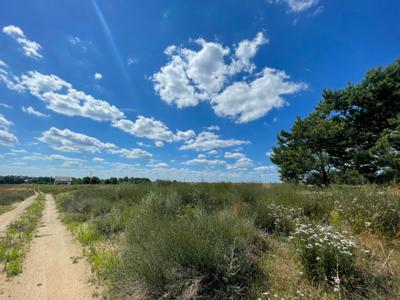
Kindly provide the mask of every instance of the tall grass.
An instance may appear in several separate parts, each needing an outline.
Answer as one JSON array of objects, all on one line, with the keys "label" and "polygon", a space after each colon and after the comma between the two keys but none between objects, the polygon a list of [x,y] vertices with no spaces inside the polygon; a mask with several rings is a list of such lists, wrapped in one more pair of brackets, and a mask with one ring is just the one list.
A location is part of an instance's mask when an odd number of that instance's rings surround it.
[{"label": "tall grass", "polygon": [[[82,244],[96,274],[107,284],[113,298],[126,297],[146,298],[253,299],[277,296],[287,299],[294,299],[303,293],[307,299],[393,299],[400,291],[400,267],[399,228],[400,198],[398,193],[392,189],[373,186],[335,186],[324,189],[312,187],[279,184],[271,185],[218,183],[214,184],[161,182],[149,184],[102,186],[42,187],[42,191],[48,191],[55,194],[65,222],[73,229]],[[362,248],[351,248],[342,253],[340,241],[352,236],[357,245],[363,242]],[[284,267],[264,262],[266,258],[291,263]],[[270,243],[278,245],[283,251],[271,253]],[[297,231],[302,226],[308,226],[309,230],[302,235]],[[289,257],[281,258],[282,253],[292,253]],[[372,238],[365,244],[365,234]],[[283,282],[270,282],[285,277]],[[379,274],[374,274],[374,268],[379,269]],[[279,286],[279,294],[273,291]]]}]

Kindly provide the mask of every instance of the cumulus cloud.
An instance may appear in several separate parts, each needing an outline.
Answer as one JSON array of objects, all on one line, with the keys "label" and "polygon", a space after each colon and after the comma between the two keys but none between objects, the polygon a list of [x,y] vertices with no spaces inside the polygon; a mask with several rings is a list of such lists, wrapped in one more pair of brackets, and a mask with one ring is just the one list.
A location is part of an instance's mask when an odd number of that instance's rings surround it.
[{"label": "cumulus cloud", "polygon": [[163,147],[164,145],[165,144],[161,141],[156,141],[155,144],[156,147]]},{"label": "cumulus cloud", "polygon": [[45,102],[48,108],[58,113],[70,116],[80,116],[90,118],[99,121],[112,121],[124,117],[124,114],[116,107],[103,100],[97,99],[81,91],[74,89],[72,85],[55,75],[45,75],[36,71],[31,71],[21,76],[20,83],[34,96]]},{"label": "cumulus cloud", "polygon": [[0,146],[10,146],[15,144],[18,143],[18,140],[16,136],[15,135],[11,133],[6,130],[1,130],[0,128]]},{"label": "cumulus cloud", "polygon": [[271,0],[268,2],[273,3],[278,3],[287,5],[291,12],[298,13],[302,12],[316,6],[320,1],[321,0]]},{"label": "cumulus cloud", "polygon": [[17,43],[21,46],[25,56],[32,57],[30,58],[38,59],[42,58],[42,54],[40,52],[41,49],[41,45],[36,42],[29,40],[24,33],[20,27],[12,25],[7,26],[3,27],[3,33],[4,33],[12,38],[17,41]]},{"label": "cumulus cloud", "polygon": [[222,160],[208,160],[204,158],[196,158],[185,162],[185,164],[190,165],[204,165],[213,166],[222,165],[226,164],[226,162]]},{"label": "cumulus cloud", "polygon": [[15,144],[19,142],[16,136],[10,132],[9,133],[9,128],[14,124],[3,116],[5,115],[0,114],[0,146],[10,146]]},{"label": "cumulus cloud", "polygon": [[233,118],[236,123],[246,123],[258,119],[267,114],[271,109],[281,107],[286,103],[283,97],[285,95],[292,94],[298,91],[305,89],[307,85],[300,83],[295,83],[288,81],[289,77],[285,72],[269,68],[265,68],[261,76],[250,82],[235,82],[214,98],[211,102],[215,113],[220,116]]},{"label": "cumulus cloud", "polygon": [[96,72],[94,75],[94,78],[97,80],[101,80],[103,77],[101,73]]},{"label": "cumulus cloud", "polygon": [[265,171],[276,172],[276,166],[270,165],[268,166],[260,166],[253,169],[256,171]]},{"label": "cumulus cloud", "polygon": [[46,118],[46,117],[50,117],[50,116],[40,112],[36,110],[31,106],[27,107],[27,108],[23,106],[22,109],[23,112],[39,117]]},{"label": "cumulus cloud", "polygon": [[235,153],[233,152],[225,152],[224,155],[225,158],[232,159],[238,159],[246,157],[244,154],[236,152]]},{"label": "cumulus cloud", "polygon": [[186,131],[179,131],[175,134],[162,122],[153,118],[149,118],[142,116],[138,116],[135,122],[125,119],[118,120],[112,123],[112,126],[120,129],[135,136],[139,137],[143,137],[154,140],[159,141],[170,142],[186,140],[194,136],[195,135],[194,131],[190,130]]},{"label": "cumulus cloud", "polygon": [[96,162],[104,162],[104,159],[102,158],[96,157],[95,156],[92,160]]},{"label": "cumulus cloud", "polygon": [[0,113],[0,130],[1,128],[5,130],[9,128],[13,123],[7,119]]},{"label": "cumulus cloud", "polygon": [[79,133],[74,132],[68,129],[60,129],[53,127],[42,133],[42,136],[38,138],[39,141],[48,144],[52,148],[59,151],[70,152],[83,152],[98,153],[105,152],[122,156],[123,157],[134,159],[141,158],[149,158],[153,155],[143,149],[132,149],[120,148],[112,143],[105,143],[95,138]]},{"label": "cumulus cloud", "polygon": [[186,140],[195,136],[195,132],[191,130],[184,131],[178,130],[174,133],[161,121],[139,115],[135,121],[127,120],[123,112],[115,106],[104,100],[97,99],[90,95],[76,89],[68,82],[55,75],[46,75],[36,71],[31,71],[26,73],[19,77],[11,74],[5,69],[0,68],[0,80],[10,89],[20,92],[28,91],[29,93],[46,103],[46,107],[51,110],[58,113],[69,116],[79,116],[89,118],[98,121],[109,121],[113,126],[138,137],[143,137],[157,141],[168,142],[177,142]]},{"label": "cumulus cloud", "polygon": [[243,170],[248,168],[252,166],[253,165],[253,161],[250,159],[246,157],[242,157],[237,160],[232,164],[227,165],[227,169],[241,169]]},{"label": "cumulus cloud", "polygon": [[[252,61],[261,46],[269,42],[262,32],[259,32],[254,39],[250,40],[245,39],[238,44],[233,51],[217,42],[208,42],[199,38],[195,42],[200,49],[196,50],[178,47],[174,45],[167,47],[165,53],[168,58],[167,64],[151,77],[154,84],[154,88],[164,102],[175,105],[180,108],[198,105],[200,101],[208,101],[217,115],[234,119],[238,123],[246,123],[257,119],[267,114],[271,109],[281,107],[285,102],[283,96],[296,93],[306,88],[305,84],[292,82],[285,72],[270,68],[266,68],[261,72],[249,77],[248,74],[253,74],[256,67]],[[232,79],[240,76],[241,80],[231,83]]]},{"label": "cumulus cloud", "polygon": [[193,139],[187,141],[178,149],[185,150],[204,151],[208,151],[219,148],[224,148],[241,145],[251,143],[248,141],[233,139],[221,139],[220,136],[212,132],[205,131],[202,132]]},{"label": "cumulus cloud", "polygon": [[209,131],[219,131],[220,129],[221,128],[217,125],[210,125],[212,126],[204,127]]}]

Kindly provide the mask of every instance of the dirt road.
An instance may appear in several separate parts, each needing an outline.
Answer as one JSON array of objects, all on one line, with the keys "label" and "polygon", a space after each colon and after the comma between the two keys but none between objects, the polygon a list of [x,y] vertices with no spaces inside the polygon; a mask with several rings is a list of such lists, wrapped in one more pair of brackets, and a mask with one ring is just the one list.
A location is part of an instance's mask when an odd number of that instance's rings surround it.
[{"label": "dirt road", "polygon": [[55,300],[67,300],[93,299],[95,288],[89,284],[90,269],[85,259],[75,259],[82,256],[79,247],[73,239],[71,234],[60,220],[59,215],[54,202],[50,195],[46,195],[46,203],[41,225],[33,240],[24,262],[23,273],[9,281],[5,281],[4,278],[0,278],[0,299],[27,300],[42,300],[46,299]]},{"label": "dirt road", "polygon": [[9,224],[18,219],[18,218],[27,207],[36,199],[37,195],[34,195],[30,197],[21,202],[19,202],[15,208],[11,210],[0,215],[0,235],[6,229]]}]

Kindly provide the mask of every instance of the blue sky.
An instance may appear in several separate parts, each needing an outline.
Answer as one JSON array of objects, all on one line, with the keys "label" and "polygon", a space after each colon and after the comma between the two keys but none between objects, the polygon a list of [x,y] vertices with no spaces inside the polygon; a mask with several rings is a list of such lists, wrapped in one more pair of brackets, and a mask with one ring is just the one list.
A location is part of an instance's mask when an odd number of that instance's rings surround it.
[{"label": "blue sky", "polygon": [[305,116],[312,111],[325,88],[343,88],[350,82],[359,82],[369,68],[394,62],[400,54],[399,1],[345,1],[311,0],[193,1],[72,0],[66,1],[35,0],[17,0],[1,3],[0,17],[0,174],[30,175],[113,176],[144,176],[153,179],[253,181],[278,181],[280,176],[268,157],[280,129],[289,129],[296,116]]}]

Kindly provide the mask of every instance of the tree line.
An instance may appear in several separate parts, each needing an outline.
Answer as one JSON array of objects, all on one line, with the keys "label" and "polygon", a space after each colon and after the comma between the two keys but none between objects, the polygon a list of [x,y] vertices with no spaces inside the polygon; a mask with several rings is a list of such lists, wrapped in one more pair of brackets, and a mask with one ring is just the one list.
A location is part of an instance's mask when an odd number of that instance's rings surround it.
[{"label": "tree line", "polygon": [[349,84],[346,88],[338,90],[324,90],[322,99],[313,111],[304,119],[298,117],[289,131],[282,130],[277,136],[278,146],[274,147],[271,161],[279,166],[281,179],[286,182],[304,183],[322,185],[327,185],[331,183],[350,184],[375,183],[384,184],[400,180],[400,60],[384,68],[380,67],[369,70],[362,82],[358,84]]},{"label": "tree line", "polygon": [[[136,184],[140,183],[151,182],[151,180],[147,178],[127,177],[120,178],[114,177],[103,179],[101,179],[95,176],[87,177],[80,178],[72,178],[72,184],[102,184],[100,183],[109,184],[130,183],[134,183]],[[53,184],[55,179],[54,177],[40,177],[20,176],[16,176],[11,175],[7,176],[0,176],[0,184],[21,184],[25,183],[30,184]]]}]

